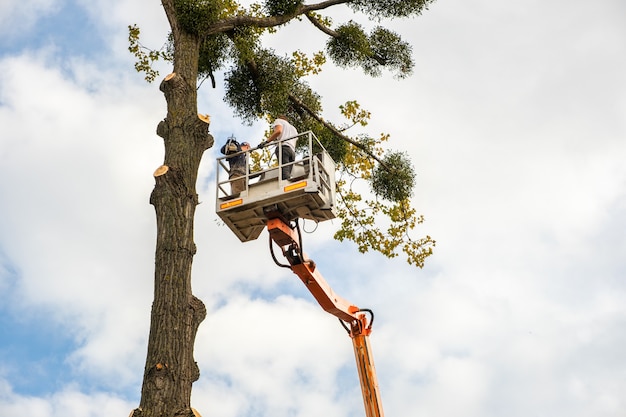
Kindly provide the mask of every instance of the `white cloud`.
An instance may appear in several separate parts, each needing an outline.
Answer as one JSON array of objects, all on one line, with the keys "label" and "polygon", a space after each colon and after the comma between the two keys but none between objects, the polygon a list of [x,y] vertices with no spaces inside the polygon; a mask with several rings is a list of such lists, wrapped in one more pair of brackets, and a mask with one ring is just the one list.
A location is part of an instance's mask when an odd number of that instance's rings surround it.
[{"label": "white cloud", "polygon": [[56,9],[59,5],[59,0],[25,0],[21,1],[13,0],[5,0],[0,5],[0,34],[6,37],[15,37],[16,32],[30,30],[39,17]]},{"label": "white cloud", "polygon": [[41,398],[18,395],[12,392],[6,381],[0,379],[0,414],[4,416],[14,416],[25,414],[34,417],[77,417],[87,415],[98,417],[108,417],[114,415],[126,415],[135,407],[117,398],[106,393],[94,393],[88,395],[82,392],[76,387],[69,387],[53,395]]},{"label": "white cloud", "polygon": [[[149,123],[157,124],[159,111],[144,88],[123,83],[111,89],[106,83],[80,84],[35,57],[23,56],[3,60],[6,82],[1,91],[2,103],[9,103],[0,109],[0,119],[6,134],[1,146],[2,172],[3,217],[0,221],[1,245],[8,261],[19,277],[15,289],[14,308],[29,310],[34,306],[48,310],[50,318],[63,322],[71,335],[83,346],[74,358],[93,374],[108,377],[116,373],[127,376],[129,350],[145,339],[145,309],[149,307],[152,276],[152,248],[144,243],[152,238],[152,209],[147,203],[152,181],[152,170],[162,162],[157,138]],[[94,351],[107,353],[110,357],[94,355]],[[121,97],[136,96],[132,102]],[[80,73],[80,62],[73,68]],[[99,366],[106,372],[94,372]],[[118,306],[107,313],[111,305]]]},{"label": "white cloud", "polygon": [[[353,365],[352,345],[350,339],[335,319],[323,313],[310,303],[287,296],[282,296],[270,301],[233,295],[221,308],[210,312],[198,335],[196,347],[196,358],[203,370],[194,397],[198,399],[194,406],[200,410],[213,408],[212,404],[224,403],[222,411],[227,415],[246,414],[252,410],[270,414],[307,416],[322,411],[334,414],[347,412],[345,405],[336,404],[334,400],[343,389],[333,382],[345,365]],[[237,389],[226,389],[226,385]]]},{"label": "white cloud", "polygon": [[[146,48],[154,50],[160,50],[166,43],[169,28],[166,17],[160,2],[146,3],[123,0],[111,1],[103,1],[79,0],[78,2],[91,17],[94,21],[98,22],[97,28],[101,33],[102,38],[106,40],[107,53],[99,59],[104,65],[111,65],[110,57],[114,56],[117,62],[126,64],[125,72],[133,76],[135,58],[128,50],[128,26],[137,25],[141,32],[139,42]],[[160,76],[164,77],[171,69],[173,64],[159,61],[154,64],[154,68],[160,72]],[[135,74],[136,79],[143,79],[144,74],[139,75]],[[158,92],[158,84],[151,87]]]}]

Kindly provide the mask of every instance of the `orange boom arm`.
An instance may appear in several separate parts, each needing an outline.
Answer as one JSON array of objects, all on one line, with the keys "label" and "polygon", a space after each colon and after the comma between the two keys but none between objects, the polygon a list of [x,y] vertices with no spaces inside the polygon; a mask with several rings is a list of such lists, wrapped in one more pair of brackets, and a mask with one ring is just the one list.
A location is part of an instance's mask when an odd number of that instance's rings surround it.
[{"label": "orange boom arm", "polygon": [[281,247],[283,253],[288,260],[292,270],[300,279],[325,311],[339,318],[347,329],[352,340],[363,397],[366,414],[366,417],[383,417],[382,404],[369,340],[373,319],[373,313],[369,310],[363,310],[337,295],[318,271],[314,262],[306,257],[302,251],[299,242],[299,234],[280,218],[272,218],[267,221],[267,227],[271,240]]}]

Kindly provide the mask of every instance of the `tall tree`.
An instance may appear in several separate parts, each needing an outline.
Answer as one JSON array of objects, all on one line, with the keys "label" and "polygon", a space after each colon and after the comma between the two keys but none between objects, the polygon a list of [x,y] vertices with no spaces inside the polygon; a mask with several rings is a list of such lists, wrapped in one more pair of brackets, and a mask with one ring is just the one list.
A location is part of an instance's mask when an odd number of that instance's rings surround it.
[{"label": "tall tree", "polygon": [[[159,84],[167,103],[167,116],[157,125],[157,134],[164,139],[165,154],[163,166],[155,172],[155,186],[149,201],[155,208],[157,223],[154,300],[140,405],[131,415],[135,417],[156,417],[193,416],[190,401],[192,385],[201,375],[192,354],[197,330],[206,313],[205,305],[192,294],[191,279],[192,259],[197,250],[193,238],[194,215],[198,199],[195,186],[201,157],[213,144],[208,118],[198,116],[197,101],[198,85],[209,78],[215,87],[216,76],[223,75],[225,84],[225,100],[245,123],[286,113],[300,131],[312,130],[338,163],[342,174],[337,183],[342,225],[335,238],[354,240],[362,252],[372,249],[394,258],[401,249],[409,262],[421,268],[435,243],[429,236],[415,240],[407,233],[423,220],[410,205],[415,173],[405,153],[383,151],[382,144],[388,137],[348,136],[346,130],[352,125],[366,125],[370,115],[352,100],[340,107],[348,122],[334,124],[321,118],[321,97],[306,84],[305,77],[319,72],[327,56],[339,67],[361,67],[368,75],[379,76],[383,69],[392,70],[399,79],[410,75],[413,65],[410,46],[395,33],[379,25],[367,34],[361,25],[353,21],[334,26],[321,12],[332,7],[347,7],[358,15],[378,21],[419,15],[433,0],[328,0],[305,5],[302,0],[267,0],[244,7],[233,0],[161,0],[171,29],[165,50],[148,50],[139,43],[139,27],[129,26],[130,51],[138,58],[136,66],[151,82],[158,74],[150,67],[154,60],[165,59],[173,62],[173,71]],[[297,50],[288,58],[262,46],[262,40],[291,22],[310,23],[329,37],[324,51],[309,57]],[[350,188],[354,178],[364,178],[371,186],[374,197],[366,199]],[[378,215],[385,217],[386,231],[376,226]]]}]

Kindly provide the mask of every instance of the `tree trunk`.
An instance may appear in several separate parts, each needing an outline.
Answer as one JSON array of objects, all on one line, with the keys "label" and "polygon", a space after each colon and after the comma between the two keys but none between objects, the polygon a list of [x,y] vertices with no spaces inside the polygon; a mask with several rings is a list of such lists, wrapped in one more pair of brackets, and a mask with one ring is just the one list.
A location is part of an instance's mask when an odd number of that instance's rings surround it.
[{"label": "tree trunk", "polygon": [[159,86],[167,101],[167,117],[157,126],[157,134],[163,138],[165,149],[165,160],[162,167],[155,171],[155,186],[149,201],[155,208],[157,224],[157,237],[155,259],[154,292],[148,348],[141,395],[140,407],[131,414],[135,417],[171,417],[194,416],[190,402],[192,384],[199,378],[199,369],[193,357],[194,344],[198,326],[207,314],[203,303],[192,294],[191,283],[192,262],[196,249],[193,237],[194,216],[198,198],[195,187],[199,165],[203,152],[213,145],[213,138],[208,132],[208,118],[198,118],[196,86],[199,43],[196,37],[178,31],[173,27],[175,47],[174,72],[166,77]]}]

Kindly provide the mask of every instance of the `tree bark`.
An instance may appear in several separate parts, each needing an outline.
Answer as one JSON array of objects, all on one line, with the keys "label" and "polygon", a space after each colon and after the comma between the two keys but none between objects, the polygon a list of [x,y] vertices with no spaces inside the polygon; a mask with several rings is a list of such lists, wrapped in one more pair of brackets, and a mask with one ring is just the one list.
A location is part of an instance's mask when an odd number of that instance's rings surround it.
[{"label": "tree bark", "polygon": [[[208,133],[209,119],[198,115],[196,86],[199,43],[197,37],[183,33],[173,23],[174,47],[174,72],[161,81],[160,90],[164,93],[167,104],[167,117],[157,125],[157,134],[164,139],[165,155],[163,165],[154,172],[155,186],[150,197],[150,203],[155,207],[157,232],[154,281],[154,301],[152,306],[150,330],[140,405],[131,415],[135,417],[194,417],[190,402],[192,385],[199,377],[199,369],[194,359],[193,350],[198,327],[207,314],[203,303],[192,294],[191,281],[192,260],[196,250],[194,239],[194,216],[198,198],[195,188],[200,161],[204,151],[213,145],[213,137]],[[171,23],[175,16],[170,16],[172,0],[162,0]]]}]

